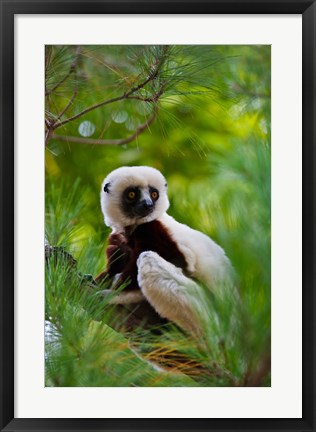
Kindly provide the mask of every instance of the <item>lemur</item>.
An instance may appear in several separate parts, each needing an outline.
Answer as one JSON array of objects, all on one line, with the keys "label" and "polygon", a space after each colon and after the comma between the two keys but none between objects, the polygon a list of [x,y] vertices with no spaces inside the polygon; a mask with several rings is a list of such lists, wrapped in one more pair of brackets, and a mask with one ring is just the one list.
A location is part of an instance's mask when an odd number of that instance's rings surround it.
[{"label": "lemur", "polygon": [[101,207],[106,225],[112,228],[106,251],[108,268],[95,279],[99,285],[106,278],[112,278],[112,289],[103,291],[110,294],[116,287],[124,282],[129,284],[110,301],[115,304],[129,304],[147,301],[160,316],[175,323],[186,331],[197,332],[201,324],[199,315],[205,312],[205,305],[201,305],[201,283],[214,293],[225,284],[229,284],[232,277],[232,266],[222,248],[206,235],[179,222],[166,213],[169,206],[166,180],[158,170],[147,166],[120,167],[113,171],[104,179],[101,190]]}]

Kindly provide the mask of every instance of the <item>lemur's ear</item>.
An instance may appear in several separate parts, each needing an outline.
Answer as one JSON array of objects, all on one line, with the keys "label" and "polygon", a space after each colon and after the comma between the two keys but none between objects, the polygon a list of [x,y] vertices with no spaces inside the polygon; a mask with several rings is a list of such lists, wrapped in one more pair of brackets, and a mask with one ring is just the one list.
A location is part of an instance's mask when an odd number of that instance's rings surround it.
[{"label": "lemur's ear", "polygon": [[104,186],[104,192],[105,192],[109,193],[109,189],[110,183],[106,183]]}]

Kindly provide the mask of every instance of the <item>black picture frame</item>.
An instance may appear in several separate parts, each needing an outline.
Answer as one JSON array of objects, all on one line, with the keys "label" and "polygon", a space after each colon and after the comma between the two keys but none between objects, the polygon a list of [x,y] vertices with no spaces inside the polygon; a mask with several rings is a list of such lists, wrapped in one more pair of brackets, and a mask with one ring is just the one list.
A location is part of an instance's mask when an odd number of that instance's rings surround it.
[{"label": "black picture frame", "polygon": [[[315,248],[314,216],[315,212],[315,164],[316,84],[316,1],[294,0],[245,0],[241,1],[227,0],[168,0],[149,0],[85,1],[75,0],[61,1],[57,0],[25,1],[0,0],[1,58],[1,144],[0,210],[1,230],[0,236],[1,288],[0,312],[1,328],[1,356],[0,421],[1,431],[66,431],[70,430],[85,431],[103,430],[108,431],[145,431],[228,430],[294,430],[315,431],[316,408],[315,397],[315,352],[316,348],[315,331],[315,276],[314,272]],[[14,168],[14,14],[102,14],[108,14],[228,14],[302,14],[303,28],[303,164],[303,337],[303,378],[302,398],[303,414],[301,419],[278,418],[274,419],[219,419],[81,419],[77,418],[57,419],[32,419],[14,418]]]}]

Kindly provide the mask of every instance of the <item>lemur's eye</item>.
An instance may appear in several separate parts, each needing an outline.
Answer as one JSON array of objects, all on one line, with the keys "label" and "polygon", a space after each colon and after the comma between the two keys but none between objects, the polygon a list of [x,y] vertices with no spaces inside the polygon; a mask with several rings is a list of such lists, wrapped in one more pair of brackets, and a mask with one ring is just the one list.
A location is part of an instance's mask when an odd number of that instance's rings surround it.
[{"label": "lemur's eye", "polygon": [[158,191],[152,191],[151,194],[151,196],[153,200],[157,200],[159,196],[159,195]]},{"label": "lemur's eye", "polygon": [[134,199],[136,197],[136,193],[133,191],[129,191],[128,194],[128,198],[130,199]]}]

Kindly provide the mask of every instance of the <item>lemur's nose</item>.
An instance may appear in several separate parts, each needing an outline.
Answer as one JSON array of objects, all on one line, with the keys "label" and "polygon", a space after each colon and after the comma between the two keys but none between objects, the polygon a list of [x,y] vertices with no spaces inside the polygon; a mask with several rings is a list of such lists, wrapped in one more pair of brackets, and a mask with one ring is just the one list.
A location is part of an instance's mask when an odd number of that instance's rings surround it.
[{"label": "lemur's nose", "polygon": [[153,208],[154,204],[153,204],[152,200],[148,199],[144,199],[144,200],[140,202],[141,206],[145,209],[149,209]]}]

